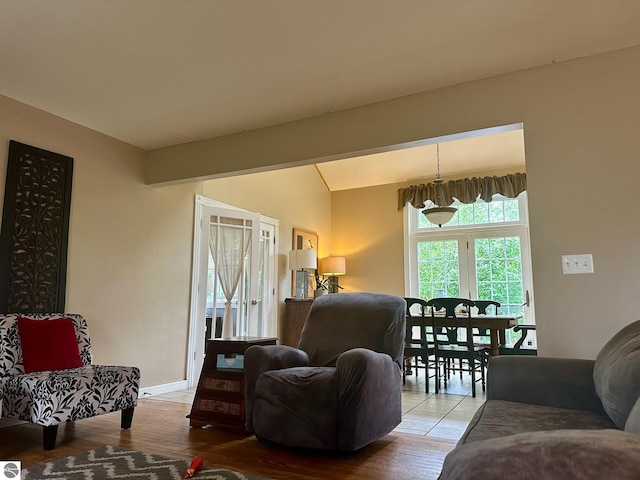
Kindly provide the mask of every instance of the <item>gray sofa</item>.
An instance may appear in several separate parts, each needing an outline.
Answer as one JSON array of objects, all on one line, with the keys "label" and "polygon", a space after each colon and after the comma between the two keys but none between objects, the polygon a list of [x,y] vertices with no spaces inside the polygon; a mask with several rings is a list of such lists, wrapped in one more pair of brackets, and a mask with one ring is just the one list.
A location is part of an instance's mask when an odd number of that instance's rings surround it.
[{"label": "gray sofa", "polygon": [[489,362],[487,382],[487,400],[477,412],[454,450],[446,457],[440,480],[488,479],[640,479],[640,371],[640,320],[624,328],[605,344],[595,360],[566,359],[524,356],[499,356]]}]

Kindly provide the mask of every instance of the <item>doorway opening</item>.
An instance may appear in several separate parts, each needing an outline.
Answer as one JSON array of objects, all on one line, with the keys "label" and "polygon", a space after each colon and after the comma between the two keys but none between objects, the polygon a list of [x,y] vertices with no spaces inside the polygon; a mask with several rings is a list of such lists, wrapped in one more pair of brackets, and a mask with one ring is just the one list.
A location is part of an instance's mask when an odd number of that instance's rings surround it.
[{"label": "doorway opening", "polygon": [[195,201],[193,265],[192,270],[192,289],[187,370],[187,386],[192,387],[197,384],[206,351],[206,344],[209,339],[236,336],[277,336],[277,303],[276,299],[277,265],[276,261],[278,220],[231,206],[197,195]]}]

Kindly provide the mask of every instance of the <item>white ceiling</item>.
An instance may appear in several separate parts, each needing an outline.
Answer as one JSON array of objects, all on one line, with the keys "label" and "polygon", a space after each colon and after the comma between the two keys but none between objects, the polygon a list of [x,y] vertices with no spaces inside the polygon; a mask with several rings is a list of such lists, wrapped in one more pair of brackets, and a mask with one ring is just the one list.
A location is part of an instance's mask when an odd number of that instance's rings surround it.
[{"label": "white ceiling", "polygon": [[0,93],[137,146],[152,149],[262,127],[460,83],[640,44],[640,1],[636,0],[447,0],[134,0],[0,0]]}]

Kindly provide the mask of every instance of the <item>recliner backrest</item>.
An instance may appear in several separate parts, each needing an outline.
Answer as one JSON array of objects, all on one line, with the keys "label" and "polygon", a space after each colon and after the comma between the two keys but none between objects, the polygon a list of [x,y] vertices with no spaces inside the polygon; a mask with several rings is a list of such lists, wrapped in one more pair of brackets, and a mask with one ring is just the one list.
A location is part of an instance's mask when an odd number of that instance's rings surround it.
[{"label": "recliner backrest", "polygon": [[17,317],[23,317],[45,321],[53,319],[66,318],[71,318],[75,328],[79,351],[84,366],[91,364],[90,341],[88,326],[85,319],[80,314],[66,314],[62,313],[54,314],[40,314],[30,313],[28,314],[0,314],[0,377],[12,375],[19,375],[24,373],[21,345],[17,322]]},{"label": "recliner backrest", "polygon": [[406,303],[402,297],[384,294],[360,292],[323,295],[314,300],[302,331],[299,348],[308,354],[311,366],[335,366],[338,356],[348,350],[355,348],[365,348],[389,355],[401,368],[404,348]]}]

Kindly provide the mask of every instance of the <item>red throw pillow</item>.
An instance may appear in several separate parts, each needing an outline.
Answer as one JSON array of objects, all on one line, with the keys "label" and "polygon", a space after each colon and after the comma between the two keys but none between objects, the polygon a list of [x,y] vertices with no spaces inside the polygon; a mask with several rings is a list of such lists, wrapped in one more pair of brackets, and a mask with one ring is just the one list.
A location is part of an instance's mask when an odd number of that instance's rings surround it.
[{"label": "red throw pillow", "polygon": [[23,356],[23,365],[26,373],[83,367],[79,352],[75,329],[71,318],[64,318],[48,320],[36,320],[22,317],[18,317],[17,321]]}]

